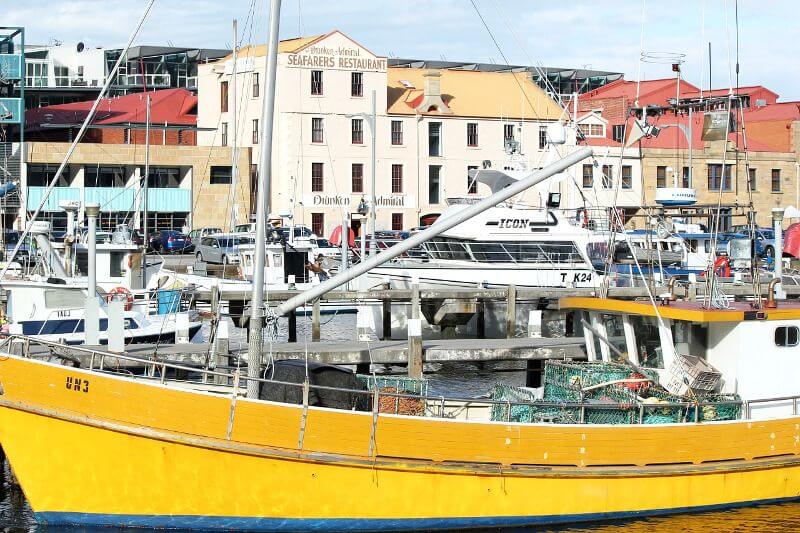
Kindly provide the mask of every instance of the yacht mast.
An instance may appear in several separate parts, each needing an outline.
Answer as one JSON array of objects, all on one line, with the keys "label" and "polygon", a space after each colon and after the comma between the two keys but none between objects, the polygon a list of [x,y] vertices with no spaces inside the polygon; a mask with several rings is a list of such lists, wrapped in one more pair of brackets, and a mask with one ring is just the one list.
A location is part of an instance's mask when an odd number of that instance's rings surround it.
[{"label": "yacht mast", "polygon": [[[262,113],[261,154],[259,165],[259,175],[257,195],[256,230],[249,331],[248,360],[248,377],[257,378],[259,374],[262,355],[262,339],[264,316],[263,304],[266,239],[266,227],[269,211],[273,122],[275,98],[278,42],[281,0],[270,0],[268,50],[266,58],[266,82]],[[259,382],[251,378],[247,383],[247,398],[258,398]]]},{"label": "yacht mast", "polygon": [[237,53],[238,49],[237,20],[233,19],[233,62],[231,80],[232,114],[232,157],[230,195],[230,229],[232,232],[236,224],[236,185],[238,174],[238,151],[237,134],[238,136],[237,109]]},{"label": "yacht mast", "polygon": [[[141,275],[141,287],[146,288],[147,253],[149,244],[148,229],[148,197],[149,175],[150,149],[150,133],[151,111],[151,96],[148,92],[146,100],[145,148],[145,163],[141,202],[142,210],[140,214],[142,218],[141,226],[142,230],[143,249]],[[165,129],[163,135],[167,135]]]}]

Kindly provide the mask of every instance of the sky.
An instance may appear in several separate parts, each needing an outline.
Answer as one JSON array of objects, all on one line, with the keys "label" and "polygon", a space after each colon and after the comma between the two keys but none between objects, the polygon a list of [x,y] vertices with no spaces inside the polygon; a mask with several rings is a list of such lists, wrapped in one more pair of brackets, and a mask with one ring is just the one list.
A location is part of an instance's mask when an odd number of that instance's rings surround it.
[{"label": "sky", "polygon": [[[321,34],[337,28],[378,55],[407,58],[520,64],[618,71],[630,80],[672,76],[670,62],[657,57],[681,57],[684,80],[709,87],[707,42],[711,42],[711,77],[714,88],[735,85],[736,43],[735,0],[572,0],[565,2],[534,0],[283,0],[281,20],[281,38]],[[800,71],[796,63],[800,53],[800,29],[797,0],[738,0],[740,85],[765,85],[781,96],[781,101],[800,100]],[[38,44],[60,41],[67,45],[82,41],[90,46],[122,47],[148,4],[146,0],[29,0],[4,7],[3,24],[26,26],[27,42]],[[157,0],[134,44],[230,48],[232,41],[231,19],[238,18],[241,43],[265,42],[267,30],[266,0]],[[639,61],[643,50],[648,61]]]}]

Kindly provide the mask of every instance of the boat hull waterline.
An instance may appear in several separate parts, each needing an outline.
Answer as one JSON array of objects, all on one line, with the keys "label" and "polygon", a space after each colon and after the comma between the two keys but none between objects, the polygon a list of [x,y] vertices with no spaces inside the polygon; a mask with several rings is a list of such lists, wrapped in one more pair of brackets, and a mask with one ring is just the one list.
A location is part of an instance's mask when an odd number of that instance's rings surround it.
[{"label": "boat hull waterline", "polygon": [[303,407],[240,399],[184,390],[9,356],[0,362],[0,441],[37,518],[42,523],[94,526],[132,526],[207,529],[288,530],[444,529],[552,524],[726,508],[800,498],[800,457],[797,449],[800,419],[644,426],[607,426],[488,423],[380,415],[373,431],[373,414],[308,407],[303,425]]}]

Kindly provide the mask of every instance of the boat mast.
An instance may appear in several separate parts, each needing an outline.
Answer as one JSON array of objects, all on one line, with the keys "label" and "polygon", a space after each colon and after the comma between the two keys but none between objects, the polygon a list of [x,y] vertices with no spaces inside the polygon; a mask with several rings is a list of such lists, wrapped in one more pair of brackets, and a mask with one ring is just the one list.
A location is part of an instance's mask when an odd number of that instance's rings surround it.
[{"label": "boat mast", "polygon": [[233,19],[233,62],[231,82],[232,110],[232,129],[233,133],[232,140],[231,184],[230,189],[230,229],[232,232],[236,224],[236,185],[238,174],[238,168],[237,137],[238,133],[237,114],[237,54],[238,50],[237,29],[237,20]]},{"label": "boat mast", "polygon": [[[149,243],[148,232],[148,196],[149,174],[150,148],[150,133],[151,111],[151,97],[148,92],[146,100],[145,148],[145,160],[144,175],[142,191],[142,213],[143,221],[141,225],[143,236],[143,246],[144,248],[142,260],[141,277],[141,284],[142,288],[146,288],[147,251]],[[163,134],[166,135],[166,129]]]},{"label": "boat mast", "polygon": [[[262,354],[262,339],[264,315],[263,304],[265,260],[266,246],[266,226],[269,211],[273,121],[275,99],[278,41],[281,0],[270,0],[268,51],[266,58],[266,88],[264,97],[262,114],[261,155],[259,163],[259,175],[257,195],[256,229],[249,331],[248,360],[248,377],[255,378],[259,377]],[[247,398],[257,398],[259,391],[259,381],[250,378],[247,383]]]}]

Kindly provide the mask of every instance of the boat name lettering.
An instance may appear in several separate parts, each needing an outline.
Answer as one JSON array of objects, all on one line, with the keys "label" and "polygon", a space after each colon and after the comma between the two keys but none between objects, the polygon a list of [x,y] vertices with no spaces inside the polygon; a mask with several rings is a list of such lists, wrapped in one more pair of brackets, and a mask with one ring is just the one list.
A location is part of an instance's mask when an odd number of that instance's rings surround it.
[{"label": "boat name lettering", "polygon": [[89,380],[87,379],[79,378],[71,376],[66,376],[66,389],[71,390],[78,392],[89,393]]},{"label": "boat name lettering", "polygon": [[[573,275],[572,283],[583,283],[591,281],[591,273],[585,272],[578,272]],[[561,282],[566,284],[568,273],[563,272],[561,274]]]},{"label": "boat name lettering", "polygon": [[500,228],[527,228],[530,224],[530,219],[519,219],[515,218],[513,219],[500,219],[498,226]]}]

